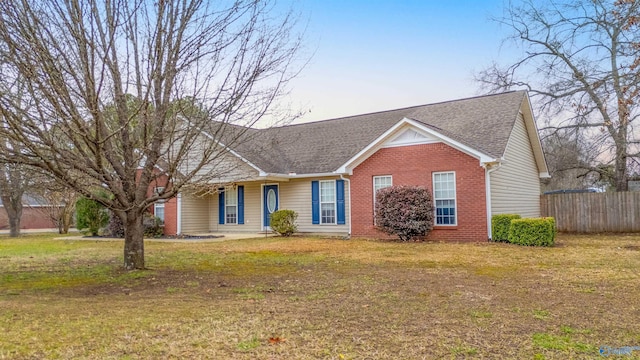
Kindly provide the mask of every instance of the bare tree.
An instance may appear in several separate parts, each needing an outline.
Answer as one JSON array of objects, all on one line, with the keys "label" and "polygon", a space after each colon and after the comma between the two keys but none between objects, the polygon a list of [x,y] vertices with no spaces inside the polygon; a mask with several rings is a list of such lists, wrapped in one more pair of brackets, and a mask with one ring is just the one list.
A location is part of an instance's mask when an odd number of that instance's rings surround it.
[{"label": "bare tree", "polygon": [[[174,197],[185,184],[218,180],[230,169],[224,166],[229,146],[243,138],[248,128],[266,115],[274,116],[274,101],[283,95],[290,78],[295,77],[300,44],[291,12],[283,12],[270,1],[250,0],[211,2],[204,0],[167,1],[163,0],[41,0],[6,0],[0,2],[0,108],[7,124],[0,130],[4,136],[23,145],[22,151],[9,151],[0,155],[5,162],[24,164],[44,170],[81,195],[99,201],[121,218],[125,227],[124,264],[126,269],[144,269],[143,213],[154,201]],[[147,197],[147,189],[162,177],[171,183],[162,191]],[[24,80],[28,89],[26,98],[16,97],[15,83]],[[197,102],[200,111],[191,111],[192,106],[181,106],[185,101],[190,104]],[[96,189],[107,191],[108,197],[96,197]],[[209,137],[203,136],[202,129],[208,129]]]},{"label": "bare tree", "polygon": [[477,78],[491,92],[522,88],[529,90],[540,108],[540,115],[546,116],[547,123],[541,130],[548,133],[561,129],[576,128],[589,143],[589,152],[596,154],[602,165],[589,168],[604,175],[609,163],[614,167],[613,180],[616,191],[627,191],[628,164],[639,155],[638,148],[639,135],[635,125],[639,114],[638,97],[640,90],[640,74],[638,70],[640,50],[639,44],[640,36],[635,26],[640,10],[640,2],[623,0],[614,2],[605,0],[561,0],[541,1],[525,0],[516,4],[510,3],[499,22],[513,31],[513,36],[509,38],[524,48],[523,56],[510,65],[504,66],[496,64],[480,73]]},{"label": "bare tree", "polygon": [[35,209],[43,216],[50,220],[58,229],[58,234],[67,234],[73,223],[76,207],[76,202],[80,197],[78,193],[72,189],[61,183],[56,179],[49,176],[45,173],[31,173],[34,180],[32,185],[29,189],[29,194],[38,205]]},{"label": "bare tree", "polygon": [[[16,237],[20,235],[21,220],[23,207],[22,197],[25,191],[26,184],[26,180],[21,169],[21,165],[13,164],[0,164],[0,198],[7,215],[11,237]],[[0,151],[5,151],[1,146]]]},{"label": "bare tree", "polygon": [[556,131],[542,139],[542,144],[551,177],[542,181],[544,191],[571,189],[585,189],[591,187],[601,187],[603,183],[609,180],[599,172],[590,171],[597,163],[593,155],[587,151],[580,133],[574,128],[570,129],[563,129]]},{"label": "bare tree", "polygon": [[[0,199],[7,214],[8,223],[10,231],[10,237],[16,237],[20,235],[21,221],[23,209],[23,196],[26,190],[29,186],[30,178],[27,174],[28,170],[26,166],[21,164],[0,162]],[[19,149],[19,145],[0,134],[0,153],[6,153],[15,148]],[[0,126],[4,126],[5,121],[0,113]]]}]

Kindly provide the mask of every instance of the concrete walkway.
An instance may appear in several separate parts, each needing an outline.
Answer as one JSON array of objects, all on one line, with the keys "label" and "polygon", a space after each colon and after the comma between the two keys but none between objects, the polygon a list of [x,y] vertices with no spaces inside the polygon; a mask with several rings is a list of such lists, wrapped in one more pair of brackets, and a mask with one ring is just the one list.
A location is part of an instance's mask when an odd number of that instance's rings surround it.
[{"label": "concrete walkway", "polygon": [[[57,233],[59,229],[55,228],[52,228],[48,229],[21,229],[20,232],[21,234],[40,233]],[[11,230],[7,229],[0,229],[0,235],[3,234],[9,234]],[[74,229],[70,229],[70,232],[78,232]]]}]

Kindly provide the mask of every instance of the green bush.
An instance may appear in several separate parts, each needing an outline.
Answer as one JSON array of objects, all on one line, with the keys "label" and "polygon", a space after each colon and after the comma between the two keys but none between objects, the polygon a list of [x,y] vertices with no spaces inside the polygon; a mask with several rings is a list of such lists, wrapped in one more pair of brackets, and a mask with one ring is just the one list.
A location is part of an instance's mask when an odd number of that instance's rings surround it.
[{"label": "green bush", "polygon": [[517,214],[499,214],[492,216],[492,240],[498,242],[504,242],[508,241],[509,232],[511,220],[515,219],[519,219],[522,217]]},{"label": "green bush", "polygon": [[555,236],[555,220],[550,220],[550,218],[527,218],[523,219],[515,219],[511,221],[509,232],[508,242],[515,244],[529,246],[551,246],[554,244]]},{"label": "green bush", "polygon": [[550,222],[551,225],[553,230],[554,240],[557,233],[557,231],[555,219],[554,217],[544,217],[542,218]]},{"label": "green bush", "polygon": [[289,236],[297,231],[297,227],[295,223],[298,215],[295,211],[291,210],[282,209],[274,212],[270,216],[270,225],[271,229],[277,233],[282,236]]},{"label": "green bush", "polygon": [[144,213],[143,220],[143,227],[144,237],[152,237],[156,238],[164,236],[164,228],[162,220],[158,217],[156,217],[152,214],[148,213]]},{"label": "green bush", "polygon": [[76,203],[77,226],[78,230],[85,231],[93,236],[98,236],[100,229],[106,226],[109,220],[109,213],[103,205],[94,200],[82,197]]}]

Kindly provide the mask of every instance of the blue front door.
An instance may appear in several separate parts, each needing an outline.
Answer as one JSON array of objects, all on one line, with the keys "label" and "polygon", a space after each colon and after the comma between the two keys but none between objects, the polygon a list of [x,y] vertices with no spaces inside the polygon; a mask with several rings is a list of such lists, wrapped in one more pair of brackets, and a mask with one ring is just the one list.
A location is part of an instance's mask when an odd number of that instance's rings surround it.
[{"label": "blue front door", "polygon": [[264,216],[263,223],[264,227],[266,228],[270,226],[270,214],[278,210],[279,206],[278,185],[265,185],[263,195],[263,212]]}]

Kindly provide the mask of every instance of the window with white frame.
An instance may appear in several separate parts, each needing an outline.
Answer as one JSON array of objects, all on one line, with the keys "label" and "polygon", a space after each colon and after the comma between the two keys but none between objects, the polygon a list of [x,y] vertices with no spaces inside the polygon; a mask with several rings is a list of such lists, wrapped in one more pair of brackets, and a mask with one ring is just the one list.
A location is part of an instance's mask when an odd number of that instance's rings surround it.
[{"label": "window with white frame", "polygon": [[434,200],[436,213],[435,220],[435,225],[457,225],[456,196],[455,172],[441,172],[437,173],[433,173],[433,180]]},{"label": "window with white frame", "polygon": [[234,188],[226,188],[224,193],[225,205],[225,224],[237,224],[237,190]]},{"label": "window with white frame", "polygon": [[[154,204],[154,216],[159,218],[160,219],[163,224],[165,220],[165,200],[163,199],[158,199]],[[156,195],[160,194],[164,191],[164,187],[155,187],[154,192]]]},{"label": "window with white frame", "polygon": [[336,224],[336,196],[335,181],[331,180],[332,181],[320,181],[319,185],[320,189],[320,207],[321,217],[320,215],[321,224]]},{"label": "window with white frame", "polygon": [[376,215],[375,211],[376,201],[376,193],[381,189],[392,186],[392,176],[390,175],[387,175],[383,176],[374,176],[373,179],[373,192],[374,222],[375,225],[375,219]]},{"label": "window with white frame", "polygon": [[159,202],[154,204],[154,216],[160,219],[163,224],[165,220],[165,206],[164,202]]},{"label": "window with white frame", "polygon": [[386,175],[384,176],[374,176],[373,179],[373,198],[374,208],[375,206],[376,198],[376,194],[378,190],[388,187],[392,186],[392,176],[390,175]]}]

